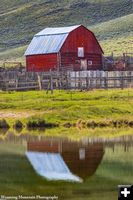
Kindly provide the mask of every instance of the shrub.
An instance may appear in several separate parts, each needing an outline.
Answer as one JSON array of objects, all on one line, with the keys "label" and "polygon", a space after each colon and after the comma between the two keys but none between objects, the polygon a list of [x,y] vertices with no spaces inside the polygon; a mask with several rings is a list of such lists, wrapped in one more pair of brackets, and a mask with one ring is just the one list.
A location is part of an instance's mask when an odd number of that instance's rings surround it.
[{"label": "shrub", "polygon": [[10,127],[6,120],[5,119],[1,119],[3,120],[0,120],[0,128],[7,129],[11,128]]},{"label": "shrub", "polygon": [[133,121],[129,121],[128,125],[131,127],[133,127]]},{"label": "shrub", "polygon": [[98,124],[94,121],[87,121],[86,126],[89,128],[94,128],[98,126]]},{"label": "shrub", "polygon": [[39,129],[46,128],[51,128],[56,127],[59,125],[52,123],[46,123],[45,120],[39,117],[33,117],[29,119],[26,125],[28,129],[34,129],[41,128]]},{"label": "shrub", "polygon": [[62,125],[66,128],[68,128],[72,127],[72,124],[70,122],[67,122]]},{"label": "shrub", "polygon": [[102,128],[103,127],[108,127],[110,125],[108,121],[104,120],[106,121],[99,121],[98,123],[98,127]]},{"label": "shrub", "polygon": [[17,120],[13,126],[15,129],[22,129],[23,127],[23,123],[19,120]]},{"label": "shrub", "polygon": [[45,120],[38,118],[32,117],[32,119],[31,117],[27,123],[27,127],[30,128],[36,128],[41,127],[39,128],[44,127],[45,127]]},{"label": "shrub", "polygon": [[113,127],[117,128],[130,126],[130,122],[126,121],[128,120],[121,119],[117,119],[119,120],[112,120],[111,123]]}]

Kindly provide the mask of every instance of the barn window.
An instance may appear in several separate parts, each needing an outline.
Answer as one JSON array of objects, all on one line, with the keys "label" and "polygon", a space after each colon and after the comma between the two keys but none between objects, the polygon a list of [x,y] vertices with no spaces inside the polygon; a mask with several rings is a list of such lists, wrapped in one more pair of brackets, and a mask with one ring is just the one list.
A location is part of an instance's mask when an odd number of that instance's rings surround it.
[{"label": "barn window", "polygon": [[78,47],[78,57],[84,57],[84,48],[82,47]]},{"label": "barn window", "polygon": [[92,65],[92,61],[89,60],[88,63],[88,65]]}]

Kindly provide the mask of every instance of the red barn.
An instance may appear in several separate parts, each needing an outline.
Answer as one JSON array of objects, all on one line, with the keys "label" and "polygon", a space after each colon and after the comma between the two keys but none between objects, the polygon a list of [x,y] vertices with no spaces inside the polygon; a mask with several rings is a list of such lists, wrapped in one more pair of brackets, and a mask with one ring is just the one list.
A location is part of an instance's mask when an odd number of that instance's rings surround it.
[{"label": "red barn", "polygon": [[103,51],[95,36],[93,32],[92,32],[82,25],[76,25],[78,26],[74,26],[59,28],[46,28],[37,34],[35,35],[27,49],[25,53],[26,59],[26,65],[27,71],[40,71],[59,70],[66,70],[71,68],[72,69],[77,71],[82,70],[102,70],[102,63]]}]

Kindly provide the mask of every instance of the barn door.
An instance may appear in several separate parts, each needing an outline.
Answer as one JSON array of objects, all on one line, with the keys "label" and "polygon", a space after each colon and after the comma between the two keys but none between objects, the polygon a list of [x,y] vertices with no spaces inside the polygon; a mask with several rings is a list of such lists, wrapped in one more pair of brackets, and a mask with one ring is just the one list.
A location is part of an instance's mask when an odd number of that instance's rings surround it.
[{"label": "barn door", "polygon": [[81,62],[81,70],[87,70],[87,60],[86,59],[82,59]]}]

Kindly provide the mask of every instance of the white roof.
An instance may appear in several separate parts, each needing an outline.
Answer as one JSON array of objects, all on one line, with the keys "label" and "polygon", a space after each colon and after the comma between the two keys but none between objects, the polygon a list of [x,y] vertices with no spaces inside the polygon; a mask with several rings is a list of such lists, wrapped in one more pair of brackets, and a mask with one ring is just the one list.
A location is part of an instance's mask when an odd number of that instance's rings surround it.
[{"label": "white roof", "polygon": [[31,55],[45,54],[52,53],[58,53],[60,50],[67,37],[69,33],[79,27],[81,25],[77,25],[77,26],[64,27],[58,28],[46,28],[35,35],[28,47],[25,53],[26,56]]},{"label": "white roof", "polygon": [[46,28],[35,35],[38,36],[45,35],[49,35],[62,34],[69,33],[79,27],[81,25],[78,25],[74,26],[65,27],[53,28]]}]

